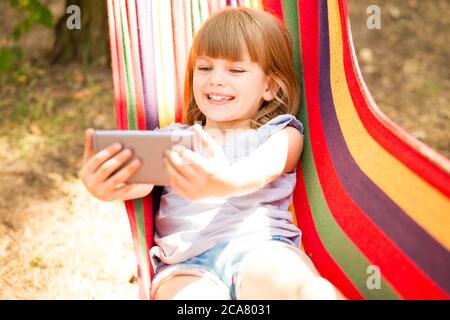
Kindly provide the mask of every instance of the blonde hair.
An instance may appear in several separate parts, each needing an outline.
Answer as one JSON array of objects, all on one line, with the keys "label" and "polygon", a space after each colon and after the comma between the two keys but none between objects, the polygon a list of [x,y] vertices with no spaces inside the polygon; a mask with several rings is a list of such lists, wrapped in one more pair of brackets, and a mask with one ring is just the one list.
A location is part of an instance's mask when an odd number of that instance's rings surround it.
[{"label": "blonde hair", "polygon": [[194,98],[193,87],[193,76],[197,57],[203,55],[218,59],[224,59],[232,61],[240,60],[244,53],[242,43],[246,44],[251,60],[259,64],[267,75],[277,84],[277,91],[272,101],[264,101],[251,122],[251,128],[255,129],[277,116],[288,113],[293,115],[297,114],[300,93],[297,84],[292,61],[292,41],[286,28],[276,17],[262,10],[240,7],[242,8],[228,8],[220,11],[209,18],[195,35],[188,59],[184,89],[184,109],[183,122],[190,125],[200,121],[204,126],[206,119],[200,110]]}]

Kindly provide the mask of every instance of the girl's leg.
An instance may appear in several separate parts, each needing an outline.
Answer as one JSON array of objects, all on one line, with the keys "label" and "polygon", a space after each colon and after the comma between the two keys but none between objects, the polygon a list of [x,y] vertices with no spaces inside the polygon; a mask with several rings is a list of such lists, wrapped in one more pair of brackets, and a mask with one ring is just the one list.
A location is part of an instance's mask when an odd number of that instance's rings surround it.
[{"label": "girl's leg", "polygon": [[261,250],[250,253],[243,265],[244,269],[241,272],[237,285],[237,290],[238,298],[243,299],[344,299],[346,298],[329,282],[320,276],[309,258],[304,253],[299,250],[293,250],[283,245],[270,245]]},{"label": "girl's leg", "polygon": [[176,275],[162,282],[159,286],[154,294],[153,299],[158,300],[204,300],[208,299],[213,300],[222,300],[229,299],[229,296],[225,293],[223,288],[217,285],[217,283],[210,279],[204,277],[192,275]]}]

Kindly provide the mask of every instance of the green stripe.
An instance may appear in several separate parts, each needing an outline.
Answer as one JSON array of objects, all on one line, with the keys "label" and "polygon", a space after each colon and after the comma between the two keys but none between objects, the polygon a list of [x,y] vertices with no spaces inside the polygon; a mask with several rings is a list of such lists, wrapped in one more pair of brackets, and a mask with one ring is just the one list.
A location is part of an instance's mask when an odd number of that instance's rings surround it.
[{"label": "green stripe", "polygon": [[399,298],[390,285],[381,277],[381,288],[370,290],[367,286],[367,280],[371,274],[367,274],[367,267],[371,264],[337,224],[328,208],[318,176],[313,157],[309,131],[307,108],[304,85],[302,77],[301,56],[301,47],[299,35],[300,30],[298,22],[298,14],[297,1],[292,0],[282,1],[286,26],[291,34],[293,42],[294,65],[298,82],[302,89],[301,108],[298,116],[304,126],[305,138],[302,156],[302,171],[304,175],[305,186],[314,224],[316,229],[325,248],[332,258],[357,288],[366,299],[397,299]]},{"label": "green stripe", "polygon": [[150,268],[147,262],[147,255],[149,254],[146,240],[145,223],[144,214],[143,199],[134,199],[133,202],[137,227],[137,233],[139,245],[139,249],[141,258],[142,274],[144,282],[146,286],[150,284],[149,273]]},{"label": "green stripe", "polygon": [[121,16],[121,25],[123,44],[123,51],[125,67],[125,78],[126,83],[125,88],[126,88],[127,108],[128,125],[128,129],[137,129],[136,108],[136,103],[132,71],[131,54],[131,50],[129,36],[128,32],[124,32],[127,30],[127,23],[125,20],[124,15],[126,15],[126,10],[125,5],[123,1],[121,1],[121,8],[120,12]]},{"label": "green stripe", "polygon": [[302,66],[301,61],[301,54],[299,34],[298,13],[297,0],[284,0],[286,1],[281,1],[284,20],[286,26],[291,36],[292,41],[293,57],[293,62],[295,74],[298,82],[299,88],[302,88],[303,74]]},{"label": "green stripe", "polygon": [[206,20],[208,18],[209,14],[208,4],[207,1],[203,0],[200,0],[199,2],[199,6],[200,18],[202,22]]},{"label": "green stripe", "polygon": [[190,3],[190,7],[189,10],[190,8],[191,22],[191,26],[192,34],[194,34],[195,33],[194,22],[193,4],[192,1],[194,0],[190,0],[189,5]]}]

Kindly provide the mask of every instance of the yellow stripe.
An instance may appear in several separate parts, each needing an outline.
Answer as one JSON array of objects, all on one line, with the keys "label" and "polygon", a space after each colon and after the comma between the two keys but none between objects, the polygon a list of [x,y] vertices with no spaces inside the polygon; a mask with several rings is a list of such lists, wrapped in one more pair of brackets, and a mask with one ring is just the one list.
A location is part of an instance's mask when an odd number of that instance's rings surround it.
[{"label": "yellow stripe", "polygon": [[261,0],[244,0],[243,3],[243,7],[246,7],[258,9],[263,9],[262,2]]},{"label": "yellow stripe", "polygon": [[165,127],[175,120],[175,107],[176,87],[172,35],[171,12],[170,2],[162,1],[151,1],[153,18],[154,41],[155,69],[156,78],[159,124],[160,127]]},{"label": "yellow stripe", "polygon": [[298,227],[298,223],[297,223],[295,211],[294,204],[292,201],[291,204],[290,204],[288,209],[291,213],[293,220],[293,224]]},{"label": "yellow stripe", "polygon": [[[294,204],[294,202],[291,202],[288,209],[291,213],[293,221],[293,224],[298,227],[298,223],[296,217],[295,209]],[[299,249],[304,252],[304,249],[302,241],[300,241],[300,245]]]},{"label": "yellow stripe", "polygon": [[379,145],[367,132],[360,121],[353,104],[346,80],[343,59],[343,53],[342,34],[338,4],[336,0],[328,0],[330,45],[330,76],[333,98],[340,127],[347,145],[352,156],[363,172],[393,201],[401,208],[419,225],[449,250],[450,248],[450,203],[449,199],[432,187]]},{"label": "yellow stripe", "polygon": [[151,1],[152,11],[152,23],[154,40],[153,47],[154,48],[155,70],[154,70],[156,81],[156,90],[158,110],[159,124],[161,128],[167,125],[165,122],[167,121],[166,112],[165,108],[163,91],[164,81],[162,66],[162,59],[161,36],[161,30],[159,18],[160,15],[159,10],[160,10],[159,1]]},{"label": "yellow stripe", "polygon": [[264,8],[262,0],[253,0],[255,3],[254,7],[263,10],[261,9],[265,9]]}]

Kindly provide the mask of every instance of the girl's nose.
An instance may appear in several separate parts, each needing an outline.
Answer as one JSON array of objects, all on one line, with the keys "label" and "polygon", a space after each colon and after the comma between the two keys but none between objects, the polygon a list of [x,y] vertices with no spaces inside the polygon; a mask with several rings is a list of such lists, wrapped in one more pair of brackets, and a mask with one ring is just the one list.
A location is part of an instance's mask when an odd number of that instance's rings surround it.
[{"label": "girl's nose", "polygon": [[224,76],[223,72],[220,70],[215,69],[211,74],[211,76],[209,80],[211,86],[221,86],[225,85]]}]

